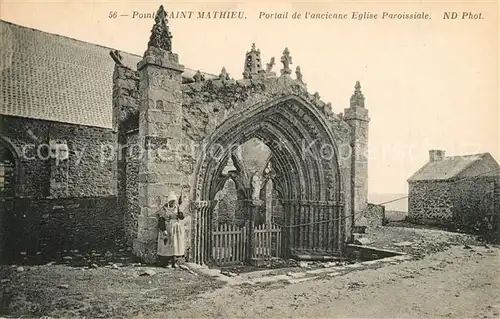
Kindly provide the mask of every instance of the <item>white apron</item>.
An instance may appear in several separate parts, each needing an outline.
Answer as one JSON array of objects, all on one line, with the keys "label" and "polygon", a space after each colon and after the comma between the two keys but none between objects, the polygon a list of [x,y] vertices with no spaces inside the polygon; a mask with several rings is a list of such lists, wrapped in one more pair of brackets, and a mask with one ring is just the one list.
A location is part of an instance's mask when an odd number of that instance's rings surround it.
[{"label": "white apron", "polygon": [[167,234],[166,236],[163,231],[159,231],[158,240],[158,247],[157,254],[161,256],[181,256],[185,255],[186,243],[186,228],[182,220],[178,220],[174,218],[166,222]]},{"label": "white apron", "polygon": [[175,218],[176,208],[164,208],[159,211],[158,217],[165,217],[166,234],[162,231],[158,229],[157,253],[160,256],[172,256],[172,243],[171,236],[172,232],[171,227],[171,221]]}]

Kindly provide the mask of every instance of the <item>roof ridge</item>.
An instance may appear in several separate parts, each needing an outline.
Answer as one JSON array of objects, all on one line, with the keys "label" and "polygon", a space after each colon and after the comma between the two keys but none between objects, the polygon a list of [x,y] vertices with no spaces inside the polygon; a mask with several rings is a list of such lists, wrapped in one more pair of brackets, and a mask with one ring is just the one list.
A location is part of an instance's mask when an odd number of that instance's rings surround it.
[{"label": "roof ridge", "polygon": [[489,154],[488,152],[483,152],[481,153],[470,154],[462,155],[446,156],[443,158],[448,159],[446,158],[450,159],[464,157],[472,157],[477,156],[481,157],[485,156]]},{"label": "roof ridge", "polygon": [[[59,37],[67,39],[84,44],[88,44],[90,45],[99,47],[110,50],[118,50],[117,48],[113,48],[109,47],[99,44],[74,38],[67,36],[49,32],[24,26],[8,21],[1,19],[0,18],[0,22],[20,28],[41,33],[52,36]],[[128,52],[119,50],[122,53],[136,57],[140,58],[142,57],[141,55]]]},{"label": "roof ridge", "polygon": [[407,182],[411,181],[415,176],[419,176],[417,175],[426,168],[431,162],[426,162],[426,163],[410,176],[407,180]]},{"label": "roof ridge", "polygon": [[[449,180],[453,179],[477,163],[483,160],[487,157],[491,157],[490,152],[483,152],[481,153],[451,156],[444,157],[442,160],[430,161],[426,163],[407,179],[407,182],[417,181],[422,180],[422,181],[431,180]],[[423,177],[420,175],[424,174],[424,176],[429,175],[429,172],[434,170],[439,167],[438,171],[434,171],[432,174],[442,175],[444,173],[445,176]],[[440,172],[444,167],[448,167],[448,173]]]},{"label": "roof ridge", "polygon": [[[484,154],[486,154],[487,153],[483,153],[480,157],[475,159],[466,165],[460,170],[457,172],[456,172],[454,177],[458,176],[471,166],[476,163],[483,158]],[[473,155],[469,156],[472,157]],[[480,154],[475,154],[478,155]],[[453,178],[452,176],[451,178]]]},{"label": "roof ridge", "polygon": [[[5,21],[7,20],[0,19],[0,23],[4,23],[10,25],[23,29],[40,33],[50,36],[58,37],[66,39],[82,44],[86,44],[92,46],[98,47],[109,50],[117,50],[124,54],[134,57],[138,58],[142,58],[142,56],[138,54],[132,53],[125,51],[119,50],[116,48],[107,47],[107,46],[99,44],[78,39],[67,36],[36,29],[17,24],[10,21]],[[218,75],[196,69],[186,67],[185,69],[190,71],[195,72],[199,70],[202,74],[215,77]]]}]

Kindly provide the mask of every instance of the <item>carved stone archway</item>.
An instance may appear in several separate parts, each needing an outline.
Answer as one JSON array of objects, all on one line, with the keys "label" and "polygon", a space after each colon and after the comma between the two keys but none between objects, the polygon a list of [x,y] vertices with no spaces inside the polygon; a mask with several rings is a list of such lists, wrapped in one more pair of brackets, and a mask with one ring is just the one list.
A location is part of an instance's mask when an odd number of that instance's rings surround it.
[{"label": "carved stone archway", "polygon": [[[253,138],[257,138],[265,143],[270,149],[273,155],[273,166],[278,176],[275,180],[281,190],[287,225],[285,236],[286,252],[308,248],[333,253],[341,251],[343,240],[343,222],[344,217],[341,174],[337,157],[337,145],[333,134],[324,115],[315,107],[299,96],[295,95],[288,95],[281,98],[254,105],[245,111],[237,114],[223,122],[209,137],[204,152],[200,155],[195,171],[193,201],[194,215],[193,257],[197,263],[209,262],[211,247],[212,210],[215,205],[214,198],[220,188],[221,182],[228,178],[222,172],[234,148]],[[257,204],[251,196],[252,182],[248,179],[238,181],[239,187],[244,189],[248,203],[249,216],[253,216]],[[326,219],[331,220],[321,225],[322,230],[295,226],[303,223],[322,222]],[[325,145],[333,150],[330,155],[321,153]]]}]

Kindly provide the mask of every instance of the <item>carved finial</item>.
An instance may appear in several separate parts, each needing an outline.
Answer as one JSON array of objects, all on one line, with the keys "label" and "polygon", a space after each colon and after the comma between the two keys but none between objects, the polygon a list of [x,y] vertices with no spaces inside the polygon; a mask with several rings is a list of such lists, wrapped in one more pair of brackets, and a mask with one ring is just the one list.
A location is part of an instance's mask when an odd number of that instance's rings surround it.
[{"label": "carved finial", "polygon": [[361,91],[361,86],[359,81],[356,81],[354,94],[351,97],[350,102],[350,106],[353,107],[365,107],[364,102],[365,102],[365,98]]},{"label": "carved finial", "polygon": [[222,80],[230,80],[230,77],[228,73],[227,72],[225,67],[223,67],[220,74],[219,75],[219,79]]},{"label": "carved finial", "polygon": [[244,68],[243,77],[245,79],[249,79],[253,77],[253,75],[255,75],[262,72],[261,58],[260,54],[260,50],[256,49],[255,43],[252,43],[251,50],[246,53]]},{"label": "carved finial", "polygon": [[313,96],[315,100],[320,100],[320,97],[319,92],[315,92]]},{"label": "carved finial", "polygon": [[272,71],[272,69],[275,64],[275,57],[272,57],[270,60],[270,62],[266,64],[266,72],[268,72],[268,73]]},{"label": "carved finial", "polygon": [[342,120],[344,116],[342,112],[341,111],[338,115],[339,119],[341,119]]},{"label": "carved finial", "polygon": [[117,50],[113,50],[115,51],[110,51],[110,55],[116,64],[121,65],[123,65],[122,61],[122,57],[119,51]]},{"label": "carved finial", "polygon": [[296,78],[301,84],[306,85],[306,84],[303,80],[303,74],[302,74],[300,66],[297,66],[296,69],[295,74],[296,72]]},{"label": "carved finial", "polygon": [[193,77],[194,81],[197,82],[201,82],[205,80],[205,76],[198,70]]},{"label": "carved finial", "polygon": [[167,15],[164,9],[163,5],[161,5],[156,13],[155,18],[155,23],[152,29],[150,39],[148,43],[148,47],[154,47],[166,50],[171,52],[172,48],[172,41],[171,43],[172,36],[169,30]]},{"label": "carved finial", "polygon": [[281,62],[283,63],[283,69],[281,69],[281,74],[284,75],[282,74],[288,75],[292,73],[292,71],[289,66],[291,65],[289,64],[293,64],[292,59],[291,55],[290,57],[290,52],[288,48],[285,48],[285,49],[281,58]]}]

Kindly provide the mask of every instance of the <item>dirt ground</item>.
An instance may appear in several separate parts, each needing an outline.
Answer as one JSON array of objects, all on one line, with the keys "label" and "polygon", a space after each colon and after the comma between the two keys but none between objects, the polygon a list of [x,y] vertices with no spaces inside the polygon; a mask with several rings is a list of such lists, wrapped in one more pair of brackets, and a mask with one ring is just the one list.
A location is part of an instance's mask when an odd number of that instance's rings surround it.
[{"label": "dirt ground", "polygon": [[85,266],[79,266],[75,263],[32,266],[0,266],[0,315],[18,317],[38,317],[42,316],[59,317],[86,317],[97,318],[138,317],[142,318],[171,317],[191,318],[284,317],[407,317],[500,318],[499,260],[500,252],[497,247],[485,247],[471,236],[434,230],[388,227],[370,229],[363,237],[372,246],[414,254],[418,259],[397,264],[387,264],[377,269],[353,270],[344,275],[288,285],[280,284],[261,286],[230,286],[214,279],[180,270],[149,267],[131,263]]},{"label": "dirt ground", "polygon": [[354,271],[342,276],[309,281],[296,284],[262,288],[254,287],[239,287],[227,286],[220,290],[206,294],[198,300],[177,304],[171,309],[166,309],[150,316],[156,318],[288,318],[296,317],[321,318],[478,318],[500,318],[500,292],[498,259],[500,255],[499,248],[473,247],[469,249],[462,246],[455,246],[443,252],[437,253],[416,261],[409,261],[380,268]]},{"label": "dirt ground", "polygon": [[130,265],[116,268],[110,267],[100,267],[93,269],[63,265],[44,265],[40,266],[24,266],[20,269],[16,266],[3,266],[0,271],[0,315],[16,317],[37,317],[44,316],[70,318],[106,318],[129,317],[139,314],[146,314],[160,311],[181,300],[187,301],[192,300],[200,293],[221,287],[223,283],[206,277],[194,275],[184,270],[134,266]]}]

